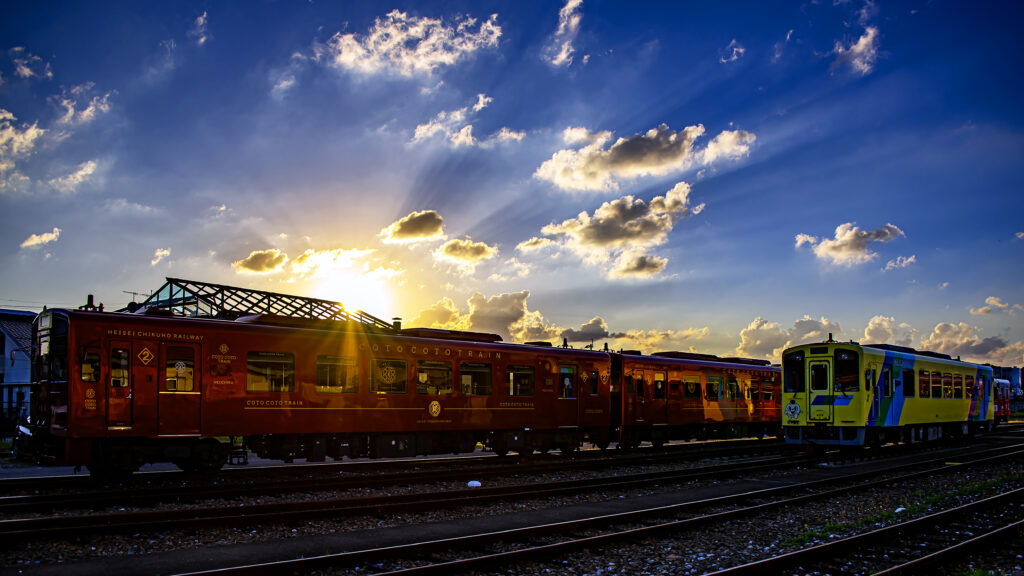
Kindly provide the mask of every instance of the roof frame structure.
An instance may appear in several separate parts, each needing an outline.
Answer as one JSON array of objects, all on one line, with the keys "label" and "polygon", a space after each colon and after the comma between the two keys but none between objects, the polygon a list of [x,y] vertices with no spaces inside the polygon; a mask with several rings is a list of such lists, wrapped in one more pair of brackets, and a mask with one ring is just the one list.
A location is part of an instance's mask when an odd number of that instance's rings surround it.
[{"label": "roof frame structure", "polygon": [[192,317],[220,318],[234,320],[243,316],[265,314],[295,318],[356,322],[382,330],[394,330],[394,325],[360,310],[349,312],[342,303],[333,301],[204,282],[168,277],[164,285],[142,302],[133,305],[124,311],[135,312],[150,310],[167,310],[177,315]]}]

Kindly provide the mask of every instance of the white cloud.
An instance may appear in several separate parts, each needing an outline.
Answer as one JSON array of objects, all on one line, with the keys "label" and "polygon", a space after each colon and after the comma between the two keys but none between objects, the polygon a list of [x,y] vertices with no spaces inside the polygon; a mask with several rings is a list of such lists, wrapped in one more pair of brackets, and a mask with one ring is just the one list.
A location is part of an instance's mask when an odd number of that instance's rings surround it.
[{"label": "white cloud", "polygon": [[208,25],[208,15],[205,10],[201,15],[197,17],[187,33],[188,36],[196,38],[196,42],[198,46],[202,46],[209,40]]},{"label": "white cloud", "polygon": [[839,324],[823,317],[818,321],[806,315],[794,323],[792,328],[784,328],[781,324],[767,321],[760,317],[752,321],[741,333],[741,342],[735,351],[742,356],[779,361],[783,350],[791,346],[811,342],[825,341],[830,333],[837,337],[841,332]]},{"label": "white cloud", "polygon": [[20,245],[21,248],[36,248],[55,242],[59,239],[61,232],[61,228],[54,227],[52,232],[37,234],[32,234],[24,241]]},{"label": "white cloud", "polygon": [[573,45],[578,35],[582,18],[582,0],[566,0],[565,5],[559,10],[559,25],[555,32],[548,41],[543,52],[543,59],[554,67],[568,67],[572,63],[575,50]]},{"label": "white cloud", "polygon": [[864,332],[865,343],[874,344],[892,344],[909,347],[912,346],[913,340],[918,331],[912,328],[907,323],[901,323],[897,324],[894,317],[889,317],[881,315],[876,315],[870,321]]},{"label": "white cloud", "polygon": [[906,268],[912,264],[916,263],[916,255],[912,255],[908,257],[898,256],[896,259],[888,261],[886,265],[882,270],[887,271]]},{"label": "white cloud", "polygon": [[238,272],[242,273],[263,274],[267,274],[280,271],[288,260],[288,255],[277,249],[267,249],[254,251],[244,258],[233,262],[232,267]]},{"label": "white cloud", "polygon": [[52,79],[53,75],[50,63],[44,61],[39,57],[27,52],[23,47],[14,47],[8,51],[15,68],[15,75],[23,79],[41,78]]},{"label": "white cloud", "polygon": [[1011,305],[1005,302],[999,297],[991,296],[985,299],[986,305],[978,308],[970,308],[969,311],[971,315],[989,315],[996,311],[1002,311],[1013,316],[1019,311],[1024,311],[1024,307],[1020,304],[1015,304]]},{"label": "white cloud", "polygon": [[384,243],[403,244],[442,240],[446,237],[443,230],[443,218],[435,210],[425,210],[411,213],[381,230],[378,236]]},{"label": "white cloud", "polygon": [[[88,123],[94,120],[98,114],[109,112],[111,105],[110,100],[112,93],[89,97],[89,93],[93,91],[94,83],[88,83],[73,87],[69,90],[63,90],[61,96],[54,96],[49,99],[54,105],[63,110],[63,114],[58,121],[59,124],[67,126],[75,126]],[[84,99],[88,102],[79,111],[79,104]]]},{"label": "white cloud", "polygon": [[96,172],[97,164],[95,161],[88,161],[81,164],[75,171],[64,176],[49,180],[49,185],[62,194],[67,195],[74,194],[79,186]]},{"label": "white cloud", "polygon": [[854,71],[864,76],[872,72],[878,55],[879,33],[878,28],[874,26],[867,26],[863,35],[849,47],[845,47],[837,41],[833,52],[838,56],[832,66],[833,71],[841,66],[848,66]]},{"label": "white cloud", "polygon": [[151,266],[155,266],[163,260],[171,255],[171,248],[159,248],[155,250],[152,260],[151,258]]},{"label": "white cloud", "polygon": [[694,153],[694,143],[706,132],[702,125],[690,126],[677,133],[663,123],[658,127],[628,138],[620,138],[607,147],[612,138],[611,132],[605,131],[595,133],[579,127],[571,127],[563,131],[563,139],[568,143],[584,146],[574,149],[559,150],[535,171],[534,177],[550,182],[563,190],[574,191],[606,191],[617,190],[621,181],[647,176],[662,176],[684,170],[695,164],[708,164],[722,157],[735,158],[747,155],[749,146],[757,137],[752,133],[741,131],[727,131],[718,135],[706,149]]},{"label": "white cloud", "polygon": [[736,39],[733,39],[728,46],[720,52],[720,63],[730,63],[739,60],[745,53],[745,48],[741,45],[740,45]]},{"label": "white cloud", "polygon": [[879,255],[867,249],[870,242],[888,242],[905,234],[899,228],[890,223],[877,230],[871,231],[863,231],[852,223],[844,223],[835,228],[835,239],[822,239],[806,234],[797,234],[795,238],[795,244],[797,248],[807,244],[813,246],[813,251],[819,259],[829,261],[833,264],[850,267],[856,264],[862,264],[874,260]]},{"label": "white cloud", "polygon": [[502,32],[495,13],[478,25],[476,18],[464,17],[450,24],[438,19],[411,16],[398,10],[393,10],[377,20],[365,35],[335,33],[326,43],[315,47],[316,58],[335,68],[365,74],[390,73],[404,76],[431,75],[436,68],[453,65],[458,61],[482,49],[496,47]]},{"label": "white cloud", "polygon": [[20,128],[15,125],[16,117],[5,109],[0,108],[0,191],[8,188],[9,176],[20,177],[16,172],[17,162],[26,158],[32,153],[38,140],[46,133],[46,129],[39,129],[37,121],[30,125],[22,123]]},{"label": "white cloud", "polygon": [[475,266],[482,262],[498,256],[498,248],[482,242],[473,242],[469,237],[465,239],[453,239],[448,241],[434,251],[433,256],[436,261],[449,263],[457,266],[461,274],[468,275],[475,271]]},{"label": "white cloud", "polygon": [[297,52],[292,54],[288,64],[285,68],[281,69],[272,70],[268,76],[271,86],[270,94],[273,99],[279,101],[283,100],[294,88],[298,82],[297,77],[302,70],[308,58],[300,53]]},{"label": "white cloud", "polygon": [[454,147],[479,145],[487,147],[506,142],[523,140],[524,134],[520,132],[516,132],[506,127],[502,128],[484,141],[478,140],[473,134],[473,126],[469,123],[469,119],[487,107],[494,99],[481,93],[477,95],[476,104],[449,111],[441,111],[430,121],[415,128],[411,142],[419,142],[438,136],[443,136]]},{"label": "white cloud", "polygon": [[920,349],[943,353],[969,361],[980,362],[989,362],[999,365],[1024,365],[1024,343],[1020,342],[1011,343],[999,336],[981,337],[979,328],[961,322],[957,324],[943,322],[937,325],[932,332],[921,342]]}]

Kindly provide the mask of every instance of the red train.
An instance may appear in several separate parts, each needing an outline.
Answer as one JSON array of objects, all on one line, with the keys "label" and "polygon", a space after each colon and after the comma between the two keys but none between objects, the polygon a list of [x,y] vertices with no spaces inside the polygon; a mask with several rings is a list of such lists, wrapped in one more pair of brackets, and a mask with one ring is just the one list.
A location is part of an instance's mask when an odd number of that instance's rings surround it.
[{"label": "red train", "polygon": [[776,435],[780,432],[780,370],[762,361],[680,353],[638,354],[501,343],[497,335],[424,329],[389,329],[352,322],[260,316],[223,320],[56,309],[38,315],[33,332],[33,388],[29,421],[20,427],[19,451],[47,463],[86,466],[95,473],[128,473],[145,463],[170,461],[187,470],[216,470],[227,461],[231,438],[243,438],[246,447],[263,457],[282,460],[398,456],[471,451],[481,442],[497,453],[577,449],[585,440],[605,449],[613,441],[626,448],[646,441],[658,446],[671,439]]}]

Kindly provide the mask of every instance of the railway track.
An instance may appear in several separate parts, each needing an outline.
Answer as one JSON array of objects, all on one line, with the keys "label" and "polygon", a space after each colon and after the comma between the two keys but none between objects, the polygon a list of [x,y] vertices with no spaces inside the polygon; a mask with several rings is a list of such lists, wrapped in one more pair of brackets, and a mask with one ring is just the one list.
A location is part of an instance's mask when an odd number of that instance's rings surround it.
[{"label": "railway track", "polygon": [[[666,506],[444,539],[429,539],[406,544],[310,557],[218,568],[214,570],[187,572],[193,576],[202,574],[243,575],[318,571],[328,574],[367,573],[362,567],[373,566],[373,573],[381,575],[443,574],[448,575],[473,571],[486,573],[499,572],[517,574],[515,567],[529,562],[542,562],[554,557],[562,558],[586,550],[603,550],[628,543],[719,526],[789,507],[797,507],[839,498],[851,493],[873,490],[970,467],[990,465],[1007,459],[1024,457],[1024,445],[995,450],[971,459],[951,464],[946,456],[927,463],[906,464],[873,471],[855,473]],[[798,573],[847,573],[839,569],[850,564],[836,564],[825,547],[816,547],[767,561],[780,564],[746,564],[725,570],[720,574],[753,574],[776,573],[784,568],[799,567]],[[963,519],[970,507],[958,507],[904,524],[902,530],[947,525],[951,517],[973,527],[990,521],[991,516],[978,516],[971,520]],[[983,499],[978,505],[989,508],[1024,502],[1024,489],[1015,489],[997,497]],[[880,540],[884,549],[912,549],[914,540],[894,542],[886,532],[864,537]],[[1007,521],[1001,534],[1015,534],[1021,524]],[[967,545],[962,540],[939,546],[944,549]],[[814,554],[830,559],[817,564],[809,563]],[[860,541],[850,538],[847,550],[857,550]],[[917,468],[914,472],[897,473],[908,468]],[[937,557],[928,561],[945,561]]]}]

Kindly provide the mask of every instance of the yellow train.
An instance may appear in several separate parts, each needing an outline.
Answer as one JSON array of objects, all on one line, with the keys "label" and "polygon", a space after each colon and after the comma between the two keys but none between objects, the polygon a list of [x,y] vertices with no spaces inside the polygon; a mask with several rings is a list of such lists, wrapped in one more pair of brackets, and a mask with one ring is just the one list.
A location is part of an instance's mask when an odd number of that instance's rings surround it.
[{"label": "yellow train", "polygon": [[786,442],[790,444],[861,447],[891,442],[917,442],[970,435],[976,432],[991,430],[995,419],[992,367],[954,360],[947,355],[890,345],[861,345],[855,342],[836,342],[830,334],[827,342],[796,346],[786,349],[782,358],[783,381],[782,422]]}]

